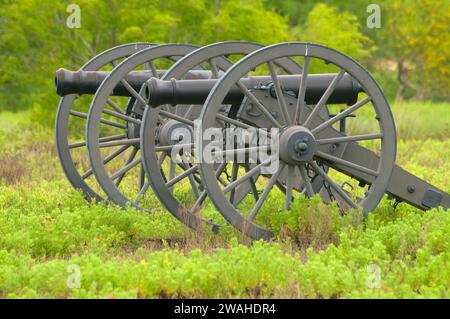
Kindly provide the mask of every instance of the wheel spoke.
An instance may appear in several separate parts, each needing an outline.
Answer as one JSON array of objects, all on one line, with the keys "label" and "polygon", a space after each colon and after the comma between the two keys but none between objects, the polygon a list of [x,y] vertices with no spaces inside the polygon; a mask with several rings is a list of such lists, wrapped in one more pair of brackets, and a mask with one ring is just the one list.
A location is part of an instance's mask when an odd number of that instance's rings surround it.
[{"label": "wheel spoke", "polygon": [[144,99],[129,83],[123,78],[122,77],[121,82],[124,86],[129,92],[133,97],[145,106],[148,107],[148,105],[146,101]]},{"label": "wheel spoke", "polygon": [[194,105],[190,105],[186,110],[186,111],[183,116],[185,118],[189,118],[189,117],[194,109]]},{"label": "wheel spoke", "polygon": [[84,140],[83,142],[79,142],[73,143],[68,145],[69,149],[72,149],[81,147],[86,146],[86,142]]},{"label": "wheel spoke", "polygon": [[220,157],[224,157],[235,156],[249,153],[267,150],[270,150],[270,145],[260,145],[262,146],[258,146],[245,148],[232,149],[230,150],[218,151],[214,152],[214,156]]},{"label": "wheel spoke", "polygon": [[[239,121],[226,116],[222,114],[217,114],[216,117],[217,120],[220,120],[231,124],[244,129],[256,129],[256,127],[255,127]],[[264,131],[258,131],[258,133],[262,133],[268,137],[272,136],[271,135],[270,132]]]},{"label": "wheel spoke", "polygon": [[[256,182],[259,176],[258,174],[255,179],[252,175],[249,179],[250,186],[252,190],[253,195],[256,201],[259,199],[259,196],[256,185]],[[247,163],[243,165],[247,173],[250,171],[250,168],[248,164]]]},{"label": "wheel spoke", "polygon": [[120,124],[115,122],[104,119],[102,119],[101,118],[100,123],[115,127],[122,129],[127,129],[127,126],[125,125]]},{"label": "wheel spoke", "polygon": [[200,194],[197,184],[197,183],[193,175],[194,174],[190,174],[188,177],[190,183],[195,196],[198,198]]},{"label": "wheel spoke", "polygon": [[276,120],[273,116],[266,108],[256,97],[253,93],[251,93],[245,85],[239,81],[238,83],[237,81],[237,85],[244,95],[262,112],[269,120],[274,126],[278,128],[282,128],[281,124]]},{"label": "wheel spoke", "polygon": [[165,152],[161,154],[158,159],[158,166],[161,166],[162,165],[164,161],[167,156],[167,153]]},{"label": "wheel spoke", "polygon": [[192,143],[187,143],[185,144],[178,144],[172,145],[156,146],[155,148],[155,152],[168,152],[172,151],[174,147],[178,147],[181,149],[188,148],[190,147],[191,149],[194,148],[194,144]]},{"label": "wheel spoke", "polygon": [[293,165],[288,165],[288,172],[286,186],[285,206],[285,210],[290,210],[292,200],[293,182],[295,175],[295,166]]},{"label": "wheel spoke", "polygon": [[93,172],[92,168],[88,169],[82,176],[82,178],[83,180],[87,178],[93,174]]},{"label": "wheel spoke", "polygon": [[[169,175],[169,179],[172,180],[175,178],[176,163],[174,162],[172,158],[170,158],[170,162]],[[173,187],[168,187],[171,193],[173,193]]]},{"label": "wheel spoke", "polygon": [[362,100],[356,103],[348,108],[342,112],[324,122],[310,131],[313,133],[318,133],[324,129],[330,126],[336,122],[344,118],[366,104],[371,101],[370,97],[367,97]]},{"label": "wheel spoke", "polygon": [[202,192],[195,203],[194,204],[191,210],[193,212],[197,212],[203,203],[207,196],[207,195],[206,191],[202,191]]},{"label": "wheel spoke", "polygon": [[[111,126],[123,129],[126,129],[127,127],[125,125],[121,124],[108,120],[101,118],[100,121],[100,123],[106,124]],[[87,114],[85,113],[80,112],[71,110],[70,113],[72,115],[83,119],[87,119]]]},{"label": "wheel spoke", "polygon": [[145,172],[144,167],[142,162],[141,161],[140,169],[139,186],[139,190],[140,190],[144,187],[145,183]]},{"label": "wheel spoke", "polygon": [[[205,200],[207,196],[207,192],[205,191],[203,191],[193,206],[192,211],[194,212],[198,211],[202,204]],[[215,173],[216,178],[218,178],[222,173],[226,167],[228,163],[222,163],[218,168]]]},{"label": "wheel spoke", "polygon": [[[232,171],[231,175],[231,179],[230,181],[231,183],[235,181],[236,181],[238,174],[239,165],[238,164],[236,161],[233,161]],[[234,200],[235,192],[236,188],[233,188],[230,192],[229,202],[230,201],[234,206]]]},{"label": "wheel spoke", "polygon": [[317,144],[321,145],[324,144],[337,144],[341,143],[357,141],[368,140],[379,139],[383,137],[383,134],[379,133],[380,134],[355,135],[357,136],[347,136],[331,138],[321,139],[316,140]]},{"label": "wheel spoke", "polygon": [[156,67],[153,61],[149,61],[145,63],[146,67],[148,67],[151,71],[153,77],[158,78],[159,78],[159,75]]},{"label": "wheel spoke", "polygon": [[317,151],[315,155],[318,157],[334,163],[343,165],[350,168],[357,170],[370,175],[376,177],[378,176],[378,172],[368,168],[346,160],[344,160],[338,157],[319,151]]},{"label": "wheel spoke", "polygon": [[134,138],[130,139],[126,139],[114,141],[104,142],[99,144],[99,147],[102,148],[117,146],[122,145],[134,145],[134,144],[138,145],[140,141],[140,138]]},{"label": "wheel spoke", "polygon": [[104,108],[103,113],[110,115],[128,122],[133,123],[140,125],[141,124],[141,120],[134,118],[130,116],[119,113],[112,111],[109,110]]},{"label": "wheel spoke", "polygon": [[194,126],[194,122],[181,116],[175,114],[167,111],[161,110],[160,109],[160,114],[168,118],[173,119],[185,124],[189,125],[193,127]]},{"label": "wheel spoke", "polygon": [[263,166],[268,164],[269,163],[271,159],[269,158],[257,165],[241,177],[235,181],[227,185],[223,190],[224,193],[228,192],[235,187],[239,185],[247,180],[251,177],[259,172]]},{"label": "wheel spoke", "polygon": [[271,190],[275,184],[281,172],[285,165],[285,164],[281,162],[279,167],[276,173],[272,175],[261,196],[256,203],[252,210],[248,216],[248,220],[252,221],[255,217],[256,215],[259,211],[267,197]]},{"label": "wheel spoke", "polygon": [[186,170],[184,172],[177,176],[170,179],[166,184],[167,187],[169,188],[180,181],[198,170],[198,166],[197,165],[193,165],[193,166]]},{"label": "wheel spoke", "polygon": [[125,114],[125,113],[122,108],[121,108],[115,103],[109,99],[107,100],[107,104],[111,106],[116,112],[121,114]]},{"label": "wheel spoke", "polygon": [[111,179],[114,180],[116,180],[116,186],[118,187],[126,174],[129,171],[135,167],[142,162],[142,160],[140,156],[139,158],[130,163],[125,166],[114,175],[113,175]]},{"label": "wheel spoke", "polygon": [[212,58],[207,61],[209,62],[211,69],[211,79],[218,79],[219,77],[219,71],[217,65],[214,60]]},{"label": "wheel spoke", "polygon": [[235,119],[233,119],[222,114],[217,114],[216,117],[216,119],[229,123],[241,128],[247,129],[254,128],[254,127],[245,123],[239,121]]},{"label": "wheel spoke", "polygon": [[[188,178],[191,185],[193,191],[196,197],[200,196],[199,195],[199,191],[197,185],[197,183],[194,176],[193,177],[194,173],[193,174],[189,174]],[[189,169],[189,163],[188,158],[184,155],[182,155],[183,161],[185,161],[181,164],[183,164],[182,168],[186,170]]]},{"label": "wheel spoke", "polygon": [[303,110],[305,106],[305,98],[307,81],[308,73],[310,58],[306,56],[304,58],[304,62],[301,79],[300,78],[299,91],[297,101],[293,125],[299,124],[300,126],[302,117]]},{"label": "wheel spoke", "polygon": [[358,208],[357,204],[353,202],[353,201],[346,192],[329,177],[314,161],[310,161],[309,163],[313,168],[328,184],[331,187],[342,197],[347,204],[354,208]]},{"label": "wheel spoke", "polygon": [[327,101],[333,92],[338,83],[344,75],[345,74],[345,70],[340,70],[340,71],[334,78],[312,111],[308,117],[303,125],[303,126],[308,127],[311,122],[314,118],[320,111]]},{"label": "wheel spoke", "polygon": [[284,95],[283,94],[281,86],[277,75],[275,69],[275,67],[272,61],[268,61],[268,65],[277,98],[279,104],[285,120],[287,126],[291,123],[291,119],[289,113]]},{"label": "wheel spoke", "polygon": [[[131,146],[127,145],[124,145],[126,146],[123,146],[109,155],[103,160],[103,164],[105,165],[121,154]],[[92,168],[91,168],[82,175],[82,179],[85,179],[89,177],[93,172]]]},{"label": "wheel spoke", "polygon": [[[111,136],[103,137],[99,139],[99,142],[105,142],[117,140],[127,137],[127,134],[124,133],[124,134],[115,135]],[[78,142],[71,144],[69,144],[69,149],[77,148],[79,147],[86,146],[86,142],[84,141],[82,142]]]},{"label": "wheel spoke", "polygon": [[224,180],[222,176],[219,176],[218,179],[222,184],[222,185],[226,187],[228,184],[228,182]]},{"label": "wheel spoke", "polygon": [[314,195],[314,191],[308,176],[306,171],[306,167],[304,164],[299,166],[299,169],[303,183],[305,188],[306,194],[308,197],[312,197]]},{"label": "wheel spoke", "polygon": [[125,164],[125,166],[111,176],[111,180],[117,180],[116,186],[118,186],[126,173],[141,162],[141,158],[140,157],[136,160],[133,161],[138,151],[138,149],[137,148],[133,148],[133,149]]},{"label": "wheel spoke", "polygon": [[138,193],[134,202],[137,206],[140,200],[147,191],[150,185],[150,182],[147,180],[142,187]]}]

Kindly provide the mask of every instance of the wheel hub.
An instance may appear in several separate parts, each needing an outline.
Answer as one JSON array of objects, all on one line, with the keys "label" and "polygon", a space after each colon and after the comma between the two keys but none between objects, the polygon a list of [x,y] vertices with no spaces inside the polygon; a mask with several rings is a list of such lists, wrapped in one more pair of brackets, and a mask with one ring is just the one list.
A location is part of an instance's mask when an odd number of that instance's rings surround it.
[{"label": "wheel hub", "polygon": [[297,164],[311,160],[313,157],[317,148],[317,144],[315,139],[313,135],[307,128],[300,126],[291,126],[286,129],[281,133],[280,138],[280,159],[288,163],[293,164]]},{"label": "wheel hub", "polygon": [[191,143],[193,140],[193,136],[192,129],[188,126],[175,120],[169,120],[164,122],[161,127],[159,131],[159,141],[160,145],[174,145],[180,143]]},{"label": "wheel hub", "polygon": [[135,123],[129,122],[127,122],[127,137],[130,139],[140,138],[140,125]]}]

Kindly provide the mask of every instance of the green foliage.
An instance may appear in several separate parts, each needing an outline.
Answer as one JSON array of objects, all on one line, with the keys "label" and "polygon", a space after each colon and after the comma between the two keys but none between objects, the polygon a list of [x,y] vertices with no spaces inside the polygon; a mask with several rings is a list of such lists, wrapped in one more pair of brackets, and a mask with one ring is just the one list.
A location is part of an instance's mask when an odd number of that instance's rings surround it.
[{"label": "green foliage", "polygon": [[[0,4],[0,60],[0,110],[12,110],[33,109],[30,121],[39,123],[46,127],[53,127],[54,113],[58,98],[54,93],[53,84],[54,71],[59,67],[77,69],[93,56],[115,45],[136,41],[158,43],[192,43],[200,45],[226,40],[246,40],[268,44],[296,40],[318,42],[340,50],[362,62],[374,73],[391,100],[402,95],[405,99],[410,97],[448,99],[449,43],[447,28],[448,3],[426,0],[414,1],[380,1],[382,24],[381,29],[368,29],[365,24],[368,16],[367,1],[357,0],[349,2],[333,0],[312,1],[280,0],[273,1],[255,0],[236,1],[228,0],[176,0],[172,1],[152,0],[139,1],[135,0],[119,1],[81,0],[77,2],[81,9],[81,29],[71,29],[66,26],[68,0],[55,2],[50,0],[25,0],[21,1],[5,1]],[[328,70],[322,66],[313,66],[316,71]]]},{"label": "green foliage", "polygon": [[[319,43],[331,47],[344,53],[358,60],[363,60],[369,57],[372,51],[371,47],[372,43],[368,37],[361,33],[361,29],[356,16],[348,12],[339,12],[336,8],[327,6],[323,4],[317,4],[310,12],[307,17],[304,25],[297,29],[297,37],[303,41]],[[314,70],[315,73],[320,70]]]},{"label": "green foliage", "polygon": [[396,97],[399,88],[399,84],[397,80],[397,76],[396,73],[391,70],[390,71],[384,70],[377,70],[373,72],[372,71],[372,75],[377,83],[378,83],[384,94],[388,100],[389,101],[394,101]]},{"label": "green foliage", "polygon": [[[370,216],[365,228],[351,229],[338,233],[340,246],[331,245],[318,253],[308,250],[306,262],[302,263],[300,254],[286,254],[281,245],[259,241],[249,247],[238,244],[233,239],[229,247],[207,252],[195,249],[186,254],[177,249],[168,249],[147,253],[139,251],[140,259],[103,258],[91,252],[65,259],[56,259],[41,261],[20,254],[14,250],[0,250],[0,291],[8,298],[24,297],[28,298],[43,297],[108,298],[209,297],[305,297],[309,298],[364,297],[399,297],[404,298],[427,297],[448,298],[450,245],[448,234],[450,222],[449,215],[441,211],[434,210],[423,214],[406,210],[395,212],[385,207]],[[67,269],[72,264],[79,266],[81,274],[81,288],[69,289],[66,284],[68,274]],[[380,269],[380,288],[368,286],[371,274],[367,267],[375,263]]]},{"label": "green foliage", "polygon": [[15,127],[21,122],[23,122],[24,118],[28,118],[28,113],[24,112],[12,112],[4,111],[6,112],[1,112],[0,121],[0,126],[3,130],[7,130],[5,131],[11,130]]},{"label": "green foliage", "polygon": [[281,238],[286,237],[302,249],[310,248],[317,249],[322,249],[331,244],[339,245],[339,233],[349,228],[357,228],[362,222],[362,214],[358,211],[353,211],[345,216],[341,215],[336,205],[328,205],[324,204],[319,196],[316,196],[309,201],[298,201],[294,202],[290,211],[285,211],[272,215],[273,230]]},{"label": "green foliage", "polygon": [[[448,28],[449,10],[449,1],[420,0],[416,1],[408,0],[380,0],[375,3],[381,7],[381,28],[369,29],[366,25],[367,19],[372,12],[367,12],[367,8],[370,2],[363,0],[344,1],[338,0],[321,0],[318,5],[316,0],[302,0],[300,5],[299,0],[272,0],[265,1],[266,5],[275,9],[279,12],[289,16],[290,24],[300,32],[315,25],[315,21],[309,18],[313,9],[317,5],[333,8],[339,13],[350,12],[357,21],[364,35],[370,38],[377,50],[372,53],[373,59],[363,61],[371,71],[378,74],[377,80],[391,80],[382,76],[388,73],[396,72],[396,76],[392,84],[381,85],[390,99],[401,98],[406,99],[415,98],[422,99],[448,100],[448,83],[450,68],[450,44]],[[328,24],[336,24],[335,33],[328,34],[324,37],[320,37],[323,33],[320,26],[315,31],[320,35],[312,40],[326,41],[348,31],[338,18]],[[321,15],[314,18],[321,20]]]},{"label": "green foliage", "polygon": [[55,70],[60,67],[77,69],[90,58],[103,51],[117,45],[132,42],[169,43],[191,43],[200,45],[226,40],[245,40],[266,43],[274,43],[288,40],[287,19],[264,7],[261,0],[233,1],[229,0],[212,2],[208,0],[195,0],[171,1],[153,0],[139,1],[135,0],[121,1],[81,0],[77,2],[81,10],[81,29],[71,29],[66,26],[66,20],[69,15],[65,10],[71,1],[28,0],[24,1],[0,4],[1,23],[0,33],[0,110],[9,109],[16,110],[34,108],[31,119],[47,127],[52,127],[58,98],[53,90],[53,79]]},{"label": "green foliage", "polygon": [[240,40],[246,40],[266,44],[272,44],[289,40],[289,32],[287,23],[287,19],[264,7],[261,0],[251,0],[241,1],[227,0],[221,2],[217,15],[211,20],[209,35],[207,39],[208,43],[233,39]]},{"label": "green foliage", "polygon": [[72,190],[64,193],[59,192],[65,187],[65,183],[52,181],[51,183],[40,182],[39,187],[34,186],[32,193],[28,187],[20,187],[15,189],[5,186],[1,186],[1,198],[0,210],[1,230],[0,246],[4,249],[11,250],[34,257],[62,257],[77,253],[89,252],[98,253],[117,253],[120,248],[136,247],[146,241],[164,238],[183,237],[183,229],[180,224],[168,214],[155,211],[151,216],[147,213],[130,210],[124,211],[116,207],[106,207],[102,204],[94,205],[87,204],[80,194]]},{"label": "green foliage", "polygon": [[[367,6],[370,2],[366,0],[355,0],[351,1],[333,0],[323,0],[319,1],[315,0],[301,0],[301,3],[297,0],[266,0],[265,4],[283,14],[289,16],[290,24],[294,26],[298,26],[304,24],[309,12],[319,3],[322,3],[328,6],[337,8],[341,11],[348,11],[357,17],[361,25],[365,25],[367,14],[366,10]],[[376,2],[379,4],[386,2],[386,0],[380,0]]]},{"label": "green foliage", "polygon": [[[397,132],[397,138],[407,140],[419,140],[432,139],[447,140],[450,135],[450,117],[446,114],[448,113],[449,103],[434,103],[427,101],[416,102],[398,103],[391,104],[391,108],[394,116]],[[376,128],[370,118],[371,114],[360,112],[357,119],[348,119],[349,129],[352,134],[356,134],[364,132],[368,133],[373,132]]]},{"label": "green foliage", "polygon": [[[52,134],[38,126],[28,126],[0,131],[0,234],[0,297],[9,298],[225,298],[230,297],[269,298],[450,298],[450,266],[450,214],[436,209],[424,213],[404,203],[393,209],[392,202],[385,199],[364,223],[358,210],[341,217],[336,207],[323,204],[318,196],[306,201],[296,201],[291,212],[283,211],[284,197],[271,196],[260,215],[276,236],[271,242],[251,242],[228,225],[216,236],[207,231],[195,232],[188,230],[163,209],[155,198],[152,213],[85,202],[80,193],[72,190],[60,169],[54,149]],[[450,147],[447,135],[439,135],[445,126],[448,104],[407,103],[393,106],[400,134],[397,163],[414,174],[450,192],[448,151]],[[70,265],[80,266],[81,287],[76,289],[67,288]],[[218,222],[224,222],[211,204],[202,211],[203,215]],[[425,119],[412,122],[429,109],[434,109],[432,128]],[[379,289],[375,285],[373,267],[379,267]],[[13,121],[20,121],[17,114]]]},{"label": "green foliage", "polygon": [[448,1],[440,2],[429,0],[410,1],[406,0],[389,1],[385,6],[385,10],[390,17],[386,20],[386,32],[390,35],[383,47],[389,46],[390,50],[387,50],[388,56],[398,62],[398,75],[399,81],[403,88],[412,88],[420,99],[433,97],[447,100],[449,95],[450,55],[450,35],[448,31],[448,22],[450,18],[450,5]]},{"label": "green foliage", "polygon": [[[319,42],[342,51],[368,65],[390,99],[395,97],[399,87],[411,84],[405,95],[419,91],[421,97],[448,98],[449,62],[448,4],[429,0],[411,1],[382,1],[382,29],[368,30],[365,26],[367,1],[306,0],[299,4],[297,0],[214,0],[137,0],[121,1],[79,0],[82,17],[80,30],[66,28],[66,7],[72,1],[26,0],[0,2],[0,110],[33,109],[29,112],[0,113],[0,298],[161,298],[178,297],[379,298],[450,298],[450,218],[448,213],[436,209],[423,213],[403,203],[395,210],[386,198],[364,223],[358,210],[341,217],[336,207],[324,205],[317,196],[309,201],[297,201],[290,212],[283,211],[283,198],[272,194],[259,217],[277,236],[270,242],[250,242],[231,227],[224,227],[216,237],[206,230],[198,233],[188,230],[164,210],[155,197],[151,199],[154,209],[151,214],[97,203],[87,204],[79,193],[72,190],[59,166],[51,133],[40,126],[53,127],[57,98],[53,89],[53,73],[59,67],[77,69],[91,57],[115,45],[134,41],[192,43],[201,45],[224,40],[247,40],[269,44],[291,40]],[[449,192],[450,183],[448,103],[415,102],[392,105],[399,137],[397,163],[418,176]],[[72,290],[67,287],[68,265],[79,265],[81,272],[81,288]],[[373,128],[363,125],[366,114],[361,113],[356,128],[349,119],[349,129],[356,133],[372,132]],[[223,224],[223,219],[210,203],[202,213],[208,218]],[[369,285],[372,279],[371,264],[380,268],[380,285],[377,289]],[[400,64],[408,77],[399,80]],[[325,67],[313,65],[313,71],[324,71]],[[178,196],[188,196],[182,190]]]}]

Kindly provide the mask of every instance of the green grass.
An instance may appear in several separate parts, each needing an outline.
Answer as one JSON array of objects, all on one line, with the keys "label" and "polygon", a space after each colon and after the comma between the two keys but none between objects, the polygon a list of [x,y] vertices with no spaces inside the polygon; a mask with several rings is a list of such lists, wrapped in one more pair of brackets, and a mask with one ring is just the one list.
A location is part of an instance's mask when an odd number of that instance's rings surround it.
[{"label": "green grass", "polygon": [[[413,140],[435,139],[444,140],[449,138],[450,134],[450,103],[435,103],[424,101],[417,101],[391,105],[392,112],[394,116],[397,132],[398,139],[405,140]],[[360,114],[359,118],[352,119],[348,119],[349,125],[349,129],[355,131],[355,133],[368,133],[376,131],[375,122],[366,118],[364,114]],[[365,111],[361,108],[361,112]]]},{"label": "green grass", "polygon": [[4,111],[0,112],[0,129],[6,131],[14,129],[14,127],[16,127],[21,123],[25,122],[28,118],[29,112],[25,111],[15,112],[9,112]]},{"label": "green grass", "polygon": [[[251,242],[228,225],[217,236],[206,230],[196,233],[185,228],[158,204],[150,215],[133,209],[122,210],[117,207],[86,203],[80,194],[71,188],[60,168],[54,147],[53,132],[27,124],[28,118],[25,114],[1,114],[0,146],[0,298],[166,298],[178,297],[321,298],[432,298],[450,298],[450,215],[439,209],[424,212],[402,203],[395,211],[386,198],[364,223],[357,210],[341,217],[335,207],[324,205],[319,198],[296,203],[290,213],[279,209],[279,198],[271,198],[270,227],[277,236],[270,242]],[[416,175],[450,192],[449,129],[449,104],[414,103],[393,106],[399,131],[398,156],[397,162]],[[72,277],[71,266],[80,270],[80,288],[69,289],[67,283]],[[217,214],[210,205],[205,214]]]}]

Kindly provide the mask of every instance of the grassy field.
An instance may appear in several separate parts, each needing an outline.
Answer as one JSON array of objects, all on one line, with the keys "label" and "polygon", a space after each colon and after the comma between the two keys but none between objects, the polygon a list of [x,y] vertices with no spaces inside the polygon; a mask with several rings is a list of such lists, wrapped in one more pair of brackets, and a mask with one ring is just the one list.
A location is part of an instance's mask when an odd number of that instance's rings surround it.
[{"label": "grassy field", "polygon": [[[194,233],[180,224],[155,201],[155,211],[150,214],[130,209],[125,211],[115,207],[86,203],[79,192],[72,189],[60,168],[53,140],[53,132],[30,125],[28,114],[0,113],[0,298],[139,298],[208,297],[341,298],[377,297],[400,298],[450,298],[450,214],[438,209],[424,212],[401,203],[396,210],[386,198],[366,221],[362,221],[360,213],[353,212],[341,217],[335,207],[322,204],[318,198],[296,204],[291,212],[275,211],[271,218],[276,237],[270,242],[252,242],[228,226],[216,236],[206,231]],[[393,106],[399,137],[397,162],[418,176],[450,192],[450,105],[415,102]],[[211,214],[217,214],[212,206],[204,208]],[[80,279],[79,288],[75,279],[78,273]]]}]

